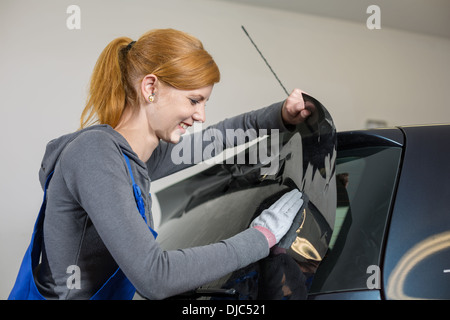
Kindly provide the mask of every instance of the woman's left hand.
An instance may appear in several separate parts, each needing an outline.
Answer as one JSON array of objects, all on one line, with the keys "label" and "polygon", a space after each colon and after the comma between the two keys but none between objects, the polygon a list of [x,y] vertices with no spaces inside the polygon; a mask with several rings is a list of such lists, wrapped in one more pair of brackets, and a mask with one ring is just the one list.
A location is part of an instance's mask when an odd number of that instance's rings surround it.
[{"label": "woman's left hand", "polygon": [[299,89],[294,89],[287,99],[283,105],[282,110],[282,115],[283,121],[287,124],[296,125],[302,122],[311,115],[314,107],[313,103],[307,102],[306,105],[302,95],[303,91]]}]

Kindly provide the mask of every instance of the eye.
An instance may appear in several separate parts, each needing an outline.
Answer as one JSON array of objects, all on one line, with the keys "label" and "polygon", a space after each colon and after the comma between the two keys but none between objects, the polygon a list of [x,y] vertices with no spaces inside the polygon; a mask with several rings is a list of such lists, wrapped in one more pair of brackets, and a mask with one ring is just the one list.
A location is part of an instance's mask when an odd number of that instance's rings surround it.
[{"label": "eye", "polygon": [[199,101],[192,98],[188,98],[190,101],[191,105],[195,106],[195,105],[199,103]]}]

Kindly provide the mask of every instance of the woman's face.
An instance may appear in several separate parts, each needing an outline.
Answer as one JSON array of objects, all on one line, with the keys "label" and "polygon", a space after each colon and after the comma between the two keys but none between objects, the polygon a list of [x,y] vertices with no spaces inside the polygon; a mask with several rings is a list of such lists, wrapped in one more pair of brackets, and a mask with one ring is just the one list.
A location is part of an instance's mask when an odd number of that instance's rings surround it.
[{"label": "woman's face", "polygon": [[213,85],[193,90],[180,90],[160,83],[155,91],[154,101],[150,104],[148,117],[150,126],[158,138],[171,143],[178,143],[181,136],[185,133],[187,128],[193,125],[194,121],[205,122],[205,106],[212,92]]}]

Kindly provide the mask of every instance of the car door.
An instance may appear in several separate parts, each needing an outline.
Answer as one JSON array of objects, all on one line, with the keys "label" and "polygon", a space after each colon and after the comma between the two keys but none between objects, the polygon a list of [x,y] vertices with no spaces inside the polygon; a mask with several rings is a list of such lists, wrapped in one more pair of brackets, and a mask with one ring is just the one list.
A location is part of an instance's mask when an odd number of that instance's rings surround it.
[{"label": "car door", "polygon": [[[262,260],[188,293],[184,297],[208,296],[214,298],[225,296],[242,299],[287,299],[304,297],[304,287],[298,285],[299,281],[308,284],[327,252],[335,224],[336,208],[336,173],[337,139],[336,130],[330,114],[320,102],[308,95],[303,96],[313,112],[307,121],[276,137],[266,137],[225,162],[211,167],[156,193],[161,212],[161,221],[158,240],[164,250],[173,250],[213,243],[230,237],[246,229],[254,218],[263,210],[268,207],[284,193],[293,188],[297,188],[304,193],[307,202],[303,209],[302,220],[293,243],[285,246],[285,250],[281,250]],[[261,150],[269,153],[270,157],[264,157],[266,161],[257,161],[253,165],[250,159],[254,151],[261,156]],[[249,161],[238,161],[242,156]]]}]

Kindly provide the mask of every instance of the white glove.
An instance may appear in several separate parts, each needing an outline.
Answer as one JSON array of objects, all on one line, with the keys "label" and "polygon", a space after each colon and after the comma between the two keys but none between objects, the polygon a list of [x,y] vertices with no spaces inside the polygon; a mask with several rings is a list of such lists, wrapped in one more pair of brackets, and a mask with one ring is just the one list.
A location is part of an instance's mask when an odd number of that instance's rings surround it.
[{"label": "white glove", "polygon": [[[295,189],[285,194],[267,209],[263,210],[259,216],[253,220],[250,226],[262,232],[267,238],[269,243],[269,247],[271,247],[280,241],[289,230],[293,222],[293,221],[303,204],[302,193],[296,189]],[[268,230],[271,233],[267,233]]]}]

